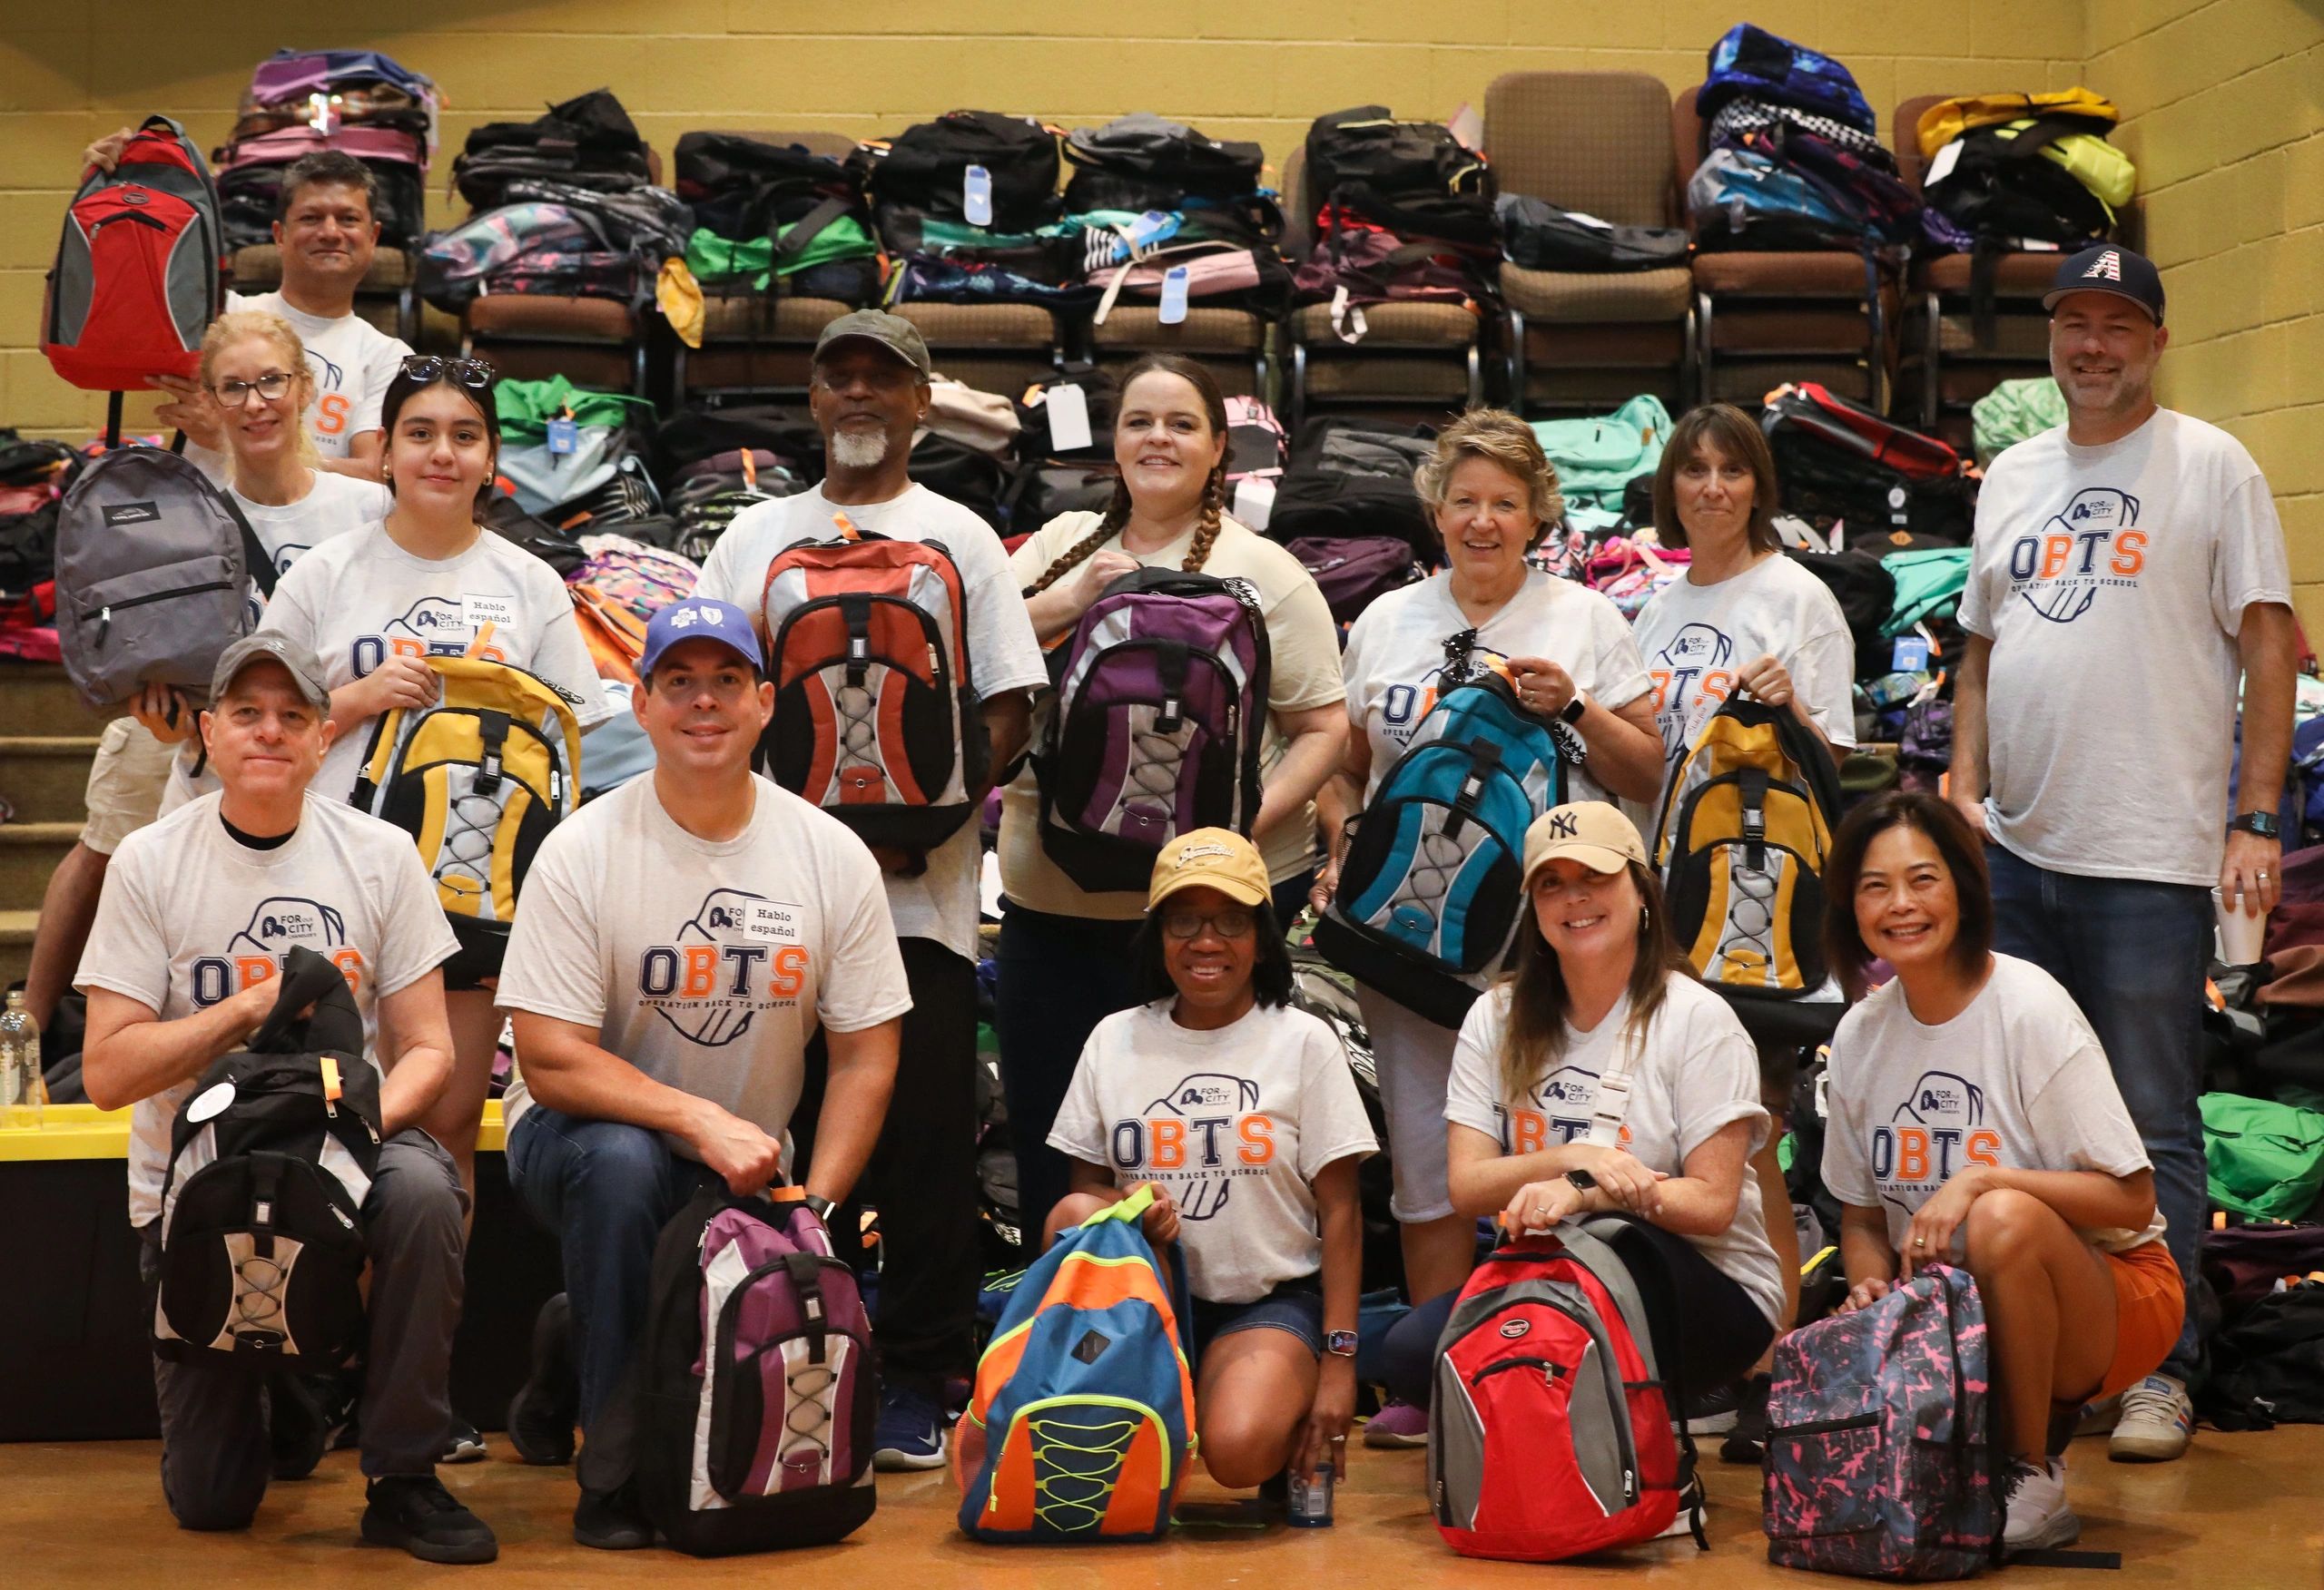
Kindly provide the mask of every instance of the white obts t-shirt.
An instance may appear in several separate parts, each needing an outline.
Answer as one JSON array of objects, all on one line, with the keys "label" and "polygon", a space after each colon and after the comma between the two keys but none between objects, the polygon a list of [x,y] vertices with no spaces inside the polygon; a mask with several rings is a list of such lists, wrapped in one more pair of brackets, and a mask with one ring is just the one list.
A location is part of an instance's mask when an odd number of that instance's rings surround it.
[{"label": "white obts t-shirt", "polygon": [[[527,670],[566,692],[585,731],[610,714],[564,584],[547,564],[503,537],[482,530],[468,551],[440,562],[418,559],[398,546],[380,524],[331,540],[300,557],[277,587],[260,627],[287,634],[317,652],[332,691],[371,673],[391,653],[460,655],[487,622],[493,629],[481,655]],[[346,800],[353,790],[378,719],[342,723],[312,788],[328,800]]]},{"label": "white obts t-shirt", "polygon": [[1151,1180],[1168,1192],[1181,1216],[1180,1237],[1194,1295],[1218,1303],[1256,1302],[1280,1283],[1318,1274],[1323,1251],[1312,1182],[1326,1165],[1377,1148],[1342,1045],[1325,1023],[1296,1008],[1256,1006],[1228,1026],[1203,1032],[1182,1027],[1171,1017],[1175,996],[1108,1016],[1092,1031],[1048,1140],[1049,1146],[1081,1162],[1107,1167],[1123,1190]]},{"label": "white obts t-shirt", "polygon": [[[1047,685],[1049,679],[1019,585],[997,534],[970,510],[917,484],[899,496],[881,504],[834,505],[818,490],[757,505],[737,516],[717,543],[697,579],[696,593],[727,601],[761,618],[768,567],[777,555],[801,540],[836,536],[834,515],[843,513],[859,530],[900,540],[940,543],[960,570],[966,604],[970,674],[980,701]],[[898,937],[931,938],[969,960],[977,959],[980,823],[974,817],[947,841],[927,854],[925,869],[918,876],[886,875],[885,887]]]},{"label": "white obts t-shirt", "polygon": [[[1623,1147],[1649,1170],[1683,1176],[1687,1156],[1731,1122],[1750,1122],[1748,1153],[1756,1153],[1765,1143],[1770,1124],[1759,1099],[1759,1073],[1754,1047],[1738,1018],[1719,996],[1689,977],[1673,971],[1666,997],[1640,1042],[1621,1134]],[[1502,1092],[1501,1059],[1512,994],[1504,982],[1472,1004],[1455,1046],[1444,1113],[1447,1122],[1492,1136],[1507,1154],[1531,1153],[1586,1139],[1596,1099],[1597,1081],[1629,1043],[1627,995],[1587,1034],[1568,1026],[1565,1050],[1551,1072],[1514,1098]],[[1772,1323],[1782,1324],[1784,1280],[1767,1232],[1758,1177],[1746,1163],[1734,1219],[1723,1232],[1686,1237],[1718,1271],[1738,1284]]]},{"label": "white obts t-shirt", "polygon": [[1979,496],[1973,562],[1958,615],[1964,628],[1993,641],[1987,682],[1988,829],[2000,844],[2035,865],[2064,873],[2211,886],[2221,869],[2240,663],[2235,640],[2250,604],[2290,602],[2290,583],[2283,535],[2267,483],[2244,447],[2226,432],[2185,415],[2162,409],[2127,437],[2100,447],[2075,447],[2062,427],[2009,447],[1992,465]]},{"label": "white obts t-shirt", "polygon": [[[364,1021],[366,1057],[379,1065],[376,1004],[421,978],[455,953],[458,944],[408,833],[370,817],[310,794],[295,832],[281,846],[261,850],[236,841],[222,826],[218,795],[201,798],[127,837],[113,858],[74,984],[82,989],[103,988],[135,999],[165,1022],[191,1016],[279,973],[289,949],[303,946],[334,961],[346,974]],[[188,1079],[133,1104],[128,1160],[131,1223],[140,1227],[159,1217],[172,1124],[195,1079]]]},{"label": "white obts t-shirt", "polygon": [[[2047,972],[2029,962],[1996,953],[1991,977],[1967,1007],[1945,1024],[1926,1026],[1912,1016],[1900,982],[1886,983],[1847,1014],[1832,1039],[1827,1085],[1828,1120],[1821,1170],[1827,1187],[1844,1203],[1884,1210],[1890,1243],[1902,1251],[1913,1216],[1958,1168],[1974,1163],[2024,1170],[2097,1171],[2122,1177],[2151,1166],[2099,1041],[2071,996]],[[2085,1230],[2079,1234],[2102,1250],[2119,1252],[2162,1237],[2166,1222],[2159,1210],[2143,1231]],[[1953,1258],[1965,1256],[1965,1225],[1954,1233]]]},{"label": "white obts t-shirt", "polygon": [[[301,340],[315,394],[303,416],[319,454],[327,460],[346,457],[352,439],[380,428],[383,395],[412,348],[355,314],[330,319],[313,316],[288,306],[278,290],[249,297],[229,292],[227,311],[248,309],[272,313],[288,322]],[[215,480],[222,482],[227,472],[224,454],[189,445],[186,455]]]},{"label": "white obts t-shirt", "polygon": [[[1355,731],[1365,735],[1371,753],[1367,803],[1437,699],[1447,666],[1446,641],[1472,628],[1452,595],[1450,574],[1442,574],[1381,597],[1358,615],[1342,657],[1348,713]],[[1604,595],[1544,572],[1530,569],[1519,592],[1475,630],[1472,665],[1517,657],[1543,657],[1566,668],[1577,688],[1610,711],[1624,707],[1651,689],[1628,623]],[[1570,801],[1610,799],[1584,762],[1568,770],[1566,799]]]},{"label": "white obts t-shirt", "polygon": [[[801,1094],[804,1050],[819,1026],[845,1034],[901,1016],[911,1002],[874,858],[860,839],[818,809],[753,775],[753,816],[735,838],[713,843],[686,832],[665,812],[647,775],[593,801],[557,827],[539,849],[526,878],[497,995],[500,1008],[542,1015],[594,1029],[599,1044],[655,1080],[711,1102],[780,1138]],[[504,1116],[512,1129],[531,1104],[520,1074],[504,1099]],[[693,1158],[693,1147],[673,1138],[673,1151]]]}]

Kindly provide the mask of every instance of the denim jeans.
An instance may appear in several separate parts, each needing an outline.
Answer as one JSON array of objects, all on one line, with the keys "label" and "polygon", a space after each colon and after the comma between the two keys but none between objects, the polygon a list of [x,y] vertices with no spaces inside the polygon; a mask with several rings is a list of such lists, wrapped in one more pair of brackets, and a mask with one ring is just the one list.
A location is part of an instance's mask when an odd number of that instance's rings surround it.
[{"label": "denim jeans", "polygon": [[510,1183],[533,1215],[558,1234],[572,1324],[572,1357],[578,1369],[582,1428],[586,1443],[576,1472],[585,1489],[613,1490],[630,1477],[635,1428],[618,1392],[643,1327],[653,1256],[661,1231],[700,1187],[724,1183],[708,1168],[672,1153],[657,1134],[627,1124],[576,1119],[536,1103],[521,1114],[507,1143]]},{"label": "denim jeans", "polygon": [[2198,886],[2079,876],[2047,870],[1990,843],[1985,850],[1995,905],[1995,949],[2040,965],[2063,986],[2090,1021],[2108,1057],[2122,1096],[2152,1163],[2157,1202],[2167,1222],[2166,1241],[2189,1291],[2186,1321],[2162,1371],[2186,1381],[2201,1363],[2197,1251],[2208,1213],[2205,1160],[2200,1112],[2201,1000],[2211,941],[2213,910],[2208,889]]}]

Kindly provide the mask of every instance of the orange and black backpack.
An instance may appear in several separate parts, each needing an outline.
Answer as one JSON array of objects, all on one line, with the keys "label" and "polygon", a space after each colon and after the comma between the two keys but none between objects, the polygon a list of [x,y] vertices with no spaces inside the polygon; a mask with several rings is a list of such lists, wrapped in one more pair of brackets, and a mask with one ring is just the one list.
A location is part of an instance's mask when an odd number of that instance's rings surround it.
[{"label": "orange and black backpack", "polygon": [[776,687],[774,712],[760,746],[761,764],[775,782],[840,819],[868,843],[925,852],[947,840],[973,814],[973,797],[984,783],[989,746],[971,674],[966,593],[960,569],[946,545],[862,532],[841,511],[832,537],[796,542],[771,561],[761,601],[769,674]]}]

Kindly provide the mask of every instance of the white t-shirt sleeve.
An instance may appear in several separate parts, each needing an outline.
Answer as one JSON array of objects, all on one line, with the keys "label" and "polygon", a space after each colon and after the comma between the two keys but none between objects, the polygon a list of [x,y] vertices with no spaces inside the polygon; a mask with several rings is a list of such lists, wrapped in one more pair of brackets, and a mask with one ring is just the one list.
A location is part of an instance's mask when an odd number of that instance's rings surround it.
[{"label": "white t-shirt sleeve", "polygon": [[2078,1018],[2055,1022],[2054,1041],[2066,1046],[2064,1059],[2024,1106],[2043,1158],[2063,1169],[2086,1169],[2122,1177],[2152,1167],[2152,1162],[2122,1100],[2112,1069],[2096,1037]]},{"label": "white t-shirt sleeve", "polygon": [[607,1007],[604,949],[594,923],[595,907],[579,884],[596,871],[578,828],[552,834],[537,853],[525,880],[497,986],[496,1004],[502,1008],[533,1013],[596,1029],[603,1026]]},{"label": "white t-shirt sleeve", "polygon": [[1998,593],[1994,588],[2005,576],[2005,568],[1990,561],[1984,553],[1992,537],[2001,533],[1996,524],[1989,529],[1989,515],[1998,520],[2001,497],[1994,492],[1995,476],[2003,466],[1997,458],[1980,494],[1969,569],[1956,613],[1956,621],[1965,632],[1991,640],[1995,636],[1994,602]]},{"label": "white t-shirt sleeve", "polygon": [[1364,658],[1371,647],[1372,616],[1380,607],[1376,602],[1360,613],[1351,627],[1342,657],[1345,710],[1356,734],[1365,733],[1364,715],[1371,695]]},{"label": "white t-shirt sleeve", "polygon": [[399,339],[382,334],[367,339],[362,383],[350,410],[346,429],[349,441],[381,427],[384,393],[412,350]]},{"label": "white t-shirt sleeve", "polygon": [[1476,999],[1469,1008],[1456,1039],[1443,1113],[1446,1120],[1500,1140],[1501,1120],[1496,1108],[1502,1104],[1499,1057],[1504,1028],[1507,995],[1503,990],[1492,990]]},{"label": "white t-shirt sleeve", "polygon": [[1651,691],[1651,683],[1630,625],[1611,602],[1600,594],[1590,591],[1591,611],[1592,682],[1586,687],[1602,707],[1618,711]]},{"label": "white t-shirt sleeve", "polygon": [[302,557],[282,574],[261,613],[259,630],[280,633],[296,644],[312,650],[319,649],[318,609],[326,594],[315,588],[326,581],[322,561]]},{"label": "white t-shirt sleeve", "polygon": [[1865,1045],[1865,1029],[1870,1025],[1861,1006],[1838,1028],[1830,1047],[1827,1094],[1827,1113],[1820,1172],[1827,1187],[1841,1203],[1875,1209],[1881,1206],[1880,1195],[1866,1154],[1853,1092],[1844,1082],[1868,1071],[1873,1061]]},{"label": "white t-shirt sleeve", "polygon": [[[1739,1119],[1752,1124],[1746,1153],[1756,1153],[1767,1138],[1770,1122],[1759,1097],[1759,1076],[1756,1054],[1738,1020],[1725,1009],[1706,1007],[1688,1013],[1684,1021],[1672,1025],[1671,1035],[1681,1045],[1668,1071],[1680,1163],[1727,1125]],[[1659,1038],[1666,1024],[1655,1023]]]},{"label": "white t-shirt sleeve", "polygon": [[1106,1026],[1102,1023],[1084,1044],[1071,1081],[1047,1140],[1047,1145],[1075,1160],[1094,1165],[1109,1166],[1105,1126],[1097,1087]]},{"label": "white t-shirt sleeve", "polygon": [[132,834],[106,869],[95,917],[74,979],[75,988],[102,988],[134,999],[159,1016],[167,1000],[172,957],[147,884],[144,855],[149,847],[139,842],[143,835]]},{"label": "white t-shirt sleeve", "polygon": [[1792,666],[1794,689],[1824,735],[1835,746],[1852,749],[1856,743],[1853,687],[1854,642],[1837,609],[1837,600],[1820,587],[1813,595],[1821,599],[1803,605],[1802,618],[1805,633]]},{"label": "white t-shirt sleeve", "polygon": [[737,589],[743,543],[757,539],[744,520],[754,517],[760,510],[755,505],[732,522],[714,545],[698,572],[694,592],[696,595],[730,603],[752,613],[752,603],[743,600]]},{"label": "white t-shirt sleeve", "polygon": [[979,699],[989,701],[998,695],[1047,686],[1049,680],[1046,662],[1035,634],[1019,581],[997,537],[980,525],[981,540],[970,541],[963,531],[960,559],[969,607],[969,648]]},{"label": "white t-shirt sleeve", "polygon": [[829,841],[836,863],[828,869],[832,888],[829,908],[833,928],[828,959],[818,986],[817,1013],[822,1025],[831,1032],[845,1033],[866,1029],[902,1015],[911,1004],[901,953],[877,862],[861,841],[843,830]]},{"label": "white t-shirt sleeve", "polygon": [[458,952],[459,944],[448,923],[436,888],[416,850],[407,844],[397,847],[399,852],[391,861],[387,897],[382,902],[379,962],[374,983],[374,995],[384,999],[422,978]]},{"label": "white t-shirt sleeve", "polygon": [[1349,1156],[1366,1156],[1378,1151],[1378,1142],[1373,1132],[1344,1048],[1334,1031],[1318,1019],[1300,1023],[1305,1028],[1298,1124],[1301,1177],[1311,1183],[1324,1168]]},{"label": "white t-shirt sleeve", "polygon": [[2290,580],[2285,540],[2274,501],[2264,477],[2255,472],[2227,495],[2220,508],[2218,535],[2212,564],[2211,601],[2214,616],[2223,633],[2240,634],[2244,609],[2255,603],[2290,603]]}]

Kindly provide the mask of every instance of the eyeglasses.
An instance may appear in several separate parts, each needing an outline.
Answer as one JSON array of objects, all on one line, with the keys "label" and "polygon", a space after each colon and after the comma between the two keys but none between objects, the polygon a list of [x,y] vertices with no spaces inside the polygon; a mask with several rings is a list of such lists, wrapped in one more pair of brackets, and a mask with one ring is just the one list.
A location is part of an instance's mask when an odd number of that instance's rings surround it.
[{"label": "eyeglasses", "polygon": [[448,378],[463,387],[482,391],[490,387],[496,376],[494,367],[483,360],[461,358],[446,358],[435,355],[414,355],[404,358],[399,371],[405,378],[423,384]]},{"label": "eyeglasses", "polygon": [[1207,928],[1222,938],[1238,938],[1253,931],[1256,920],[1253,912],[1247,909],[1229,909],[1207,914],[1188,910],[1166,910],[1162,917],[1163,931],[1172,940],[1187,941],[1197,937]]},{"label": "eyeglasses", "polygon": [[1448,637],[1443,643],[1443,672],[1447,683],[1461,682],[1473,676],[1478,671],[1473,656],[1478,638],[1478,630],[1472,626]]},{"label": "eyeglasses", "polygon": [[212,389],[220,404],[231,408],[244,407],[251,393],[255,390],[263,401],[271,402],[281,399],[289,390],[296,377],[290,373],[270,372],[252,383],[232,378],[221,383]]}]

